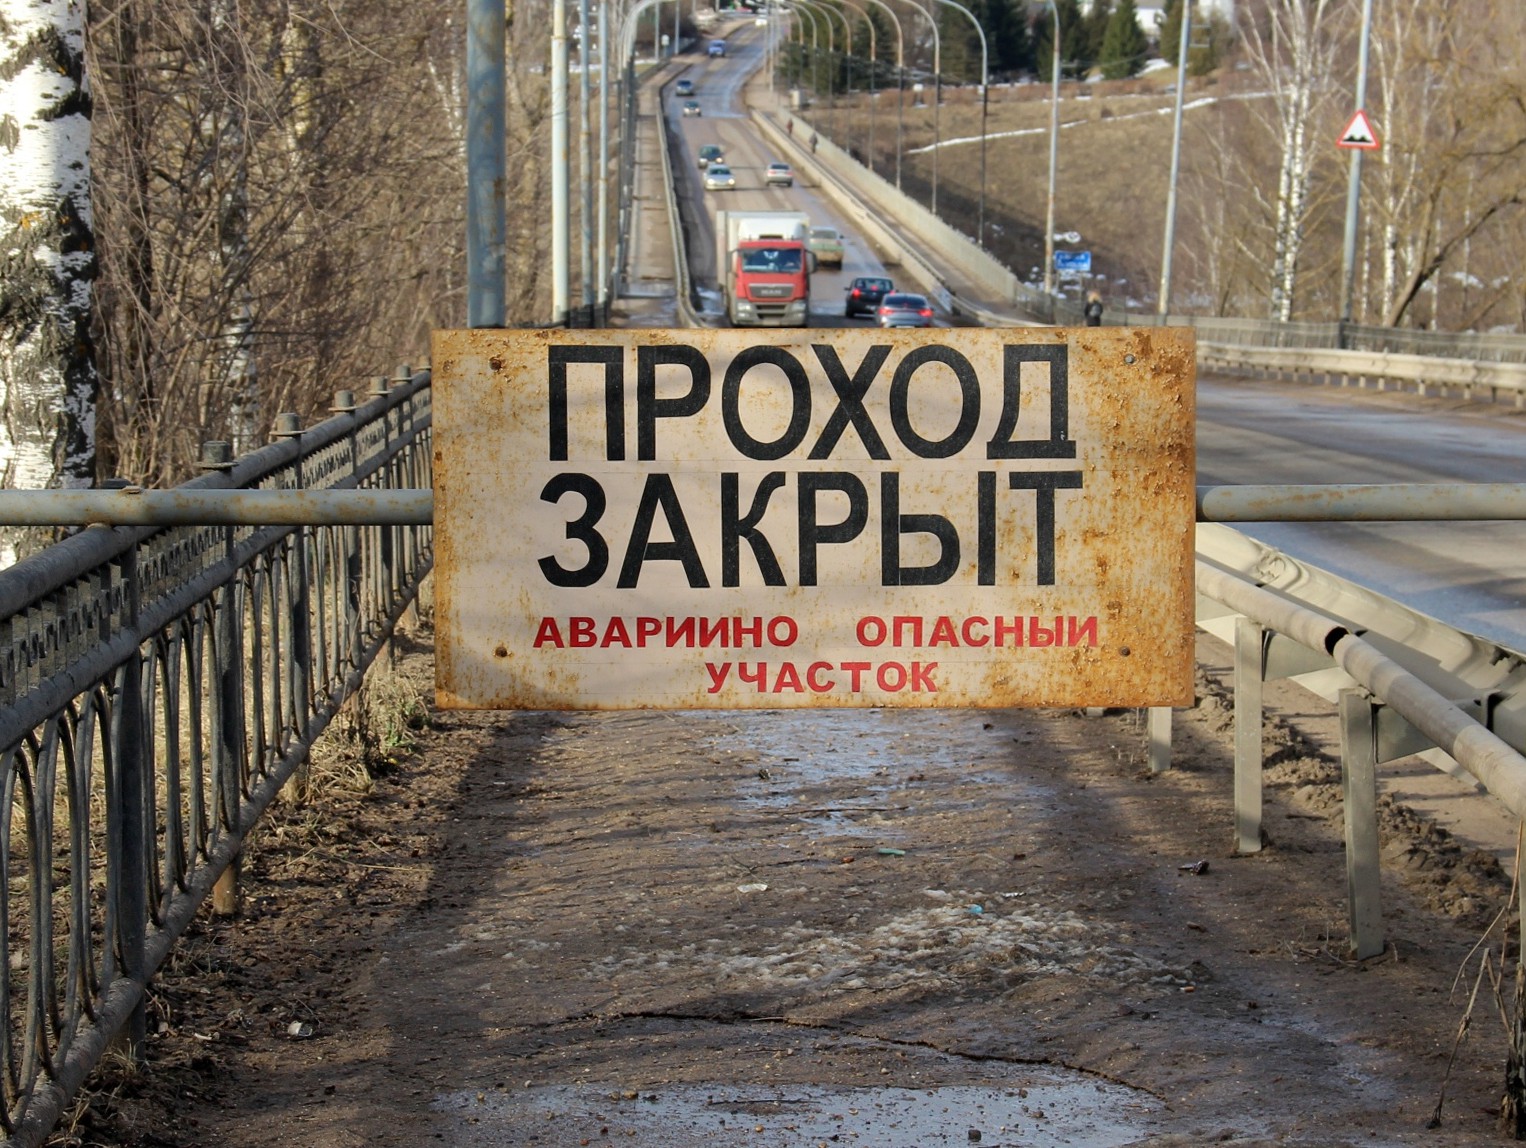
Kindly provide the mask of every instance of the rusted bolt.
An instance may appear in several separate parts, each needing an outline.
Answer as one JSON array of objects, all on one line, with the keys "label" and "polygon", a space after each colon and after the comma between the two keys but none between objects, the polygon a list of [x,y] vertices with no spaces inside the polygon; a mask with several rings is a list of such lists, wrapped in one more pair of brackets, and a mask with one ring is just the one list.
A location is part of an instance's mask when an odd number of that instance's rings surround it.
[{"label": "rusted bolt", "polygon": [[1127,646],[1123,646],[1119,648],[1119,656],[1127,657],[1131,655],[1131,649]]},{"label": "rusted bolt", "polygon": [[1135,356],[1132,354],[1125,354],[1125,360],[1126,364],[1131,364],[1135,363]]},{"label": "rusted bolt", "polygon": [[505,658],[509,655],[505,645],[499,644],[494,650],[495,657],[501,658]]}]

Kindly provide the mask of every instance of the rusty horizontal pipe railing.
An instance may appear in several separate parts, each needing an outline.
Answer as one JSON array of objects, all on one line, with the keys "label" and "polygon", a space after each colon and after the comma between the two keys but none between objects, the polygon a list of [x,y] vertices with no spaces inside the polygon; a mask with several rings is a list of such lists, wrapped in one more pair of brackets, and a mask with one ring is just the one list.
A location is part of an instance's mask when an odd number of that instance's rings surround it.
[{"label": "rusty horizontal pipe railing", "polygon": [[1197,518],[1204,522],[1375,521],[1437,521],[1526,520],[1526,483],[1496,483],[1474,484],[1435,484],[1265,485],[1203,486],[1197,488]]},{"label": "rusty horizontal pipe railing", "polygon": [[1526,757],[1433,688],[1348,628],[1345,624],[1199,560],[1196,573],[1198,592],[1312,649],[1329,655],[1354,681],[1389,706],[1472,774],[1516,816],[1526,818]]},{"label": "rusty horizontal pipe railing", "polygon": [[182,488],[160,490],[130,487],[114,490],[0,491],[0,524],[26,526],[149,525],[159,527],[197,525],[278,526],[425,526],[433,524],[433,492],[421,489],[279,490],[190,490]]},{"label": "rusty horizontal pipe railing", "polygon": [[[140,525],[226,525],[263,526],[376,525],[419,526],[432,524],[433,492],[421,489],[289,490],[187,489],[157,490],[129,487],[117,490],[0,491],[0,524],[33,526]],[[1396,484],[1199,486],[1196,494],[1197,520],[1203,522],[1526,520],[1526,484],[1493,483],[1485,484]]]}]

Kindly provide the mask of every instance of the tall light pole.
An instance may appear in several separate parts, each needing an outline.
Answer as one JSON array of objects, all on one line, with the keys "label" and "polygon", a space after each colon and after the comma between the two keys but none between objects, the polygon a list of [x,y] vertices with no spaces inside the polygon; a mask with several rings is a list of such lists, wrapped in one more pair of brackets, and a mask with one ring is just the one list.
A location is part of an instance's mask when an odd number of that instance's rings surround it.
[{"label": "tall light pole", "polygon": [[[844,3],[862,16],[868,28],[870,41],[869,94],[869,129],[867,149],[869,172],[874,173],[875,145],[876,91],[875,86],[877,63],[876,29],[867,9],[860,7],[852,0],[843,0]],[[850,30],[849,43],[851,49],[852,39]]]},{"label": "tall light pole", "polygon": [[1172,152],[1163,244],[1162,266],[1157,313],[1164,318],[1169,312],[1175,222],[1181,141],[1182,118],[1190,38],[1191,0],[1182,0],[1177,87],[1175,102]]},{"label": "tall light pole", "polygon": [[935,80],[934,103],[934,142],[932,151],[933,163],[930,209],[936,216],[939,184],[939,162],[941,147],[941,37],[934,11],[929,3],[927,10],[917,9],[929,20],[934,42],[934,76]]},{"label": "tall light pole", "polygon": [[1054,255],[1055,203],[1059,117],[1060,42],[1061,34],[1058,9],[1055,0],[1047,0],[1054,18],[1052,65],[1052,99],[1049,166],[1045,237],[1045,263],[1043,280],[1045,294],[1052,295],[1054,288]]},{"label": "tall light pole", "polygon": [[567,15],[566,0],[554,0],[551,36],[551,170],[552,326],[564,326],[568,321],[570,242],[569,238],[568,139],[567,82],[568,74]]},{"label": "tall light pole", "polygon": [[598,199],[597,271],[599,292],[597,302],[601,316],[606,320],[609,313],[608,198],[609,170],[609,27],[610,23],[609,0],[599,0],[596,29],[598,40],[599,78],[599,140],[597,149],[599,158]]},{"label": "tall light pole", "polygon": [[[1355,267],[1355,254],[1359,215],[1362,148],[1353,148],[1351,154],[1344,236],[1341,311],[1340,317],[1343,324],[1352,320],[1352,302]],[[1356,100],[1356,110],[1364,110],[1368,63],[1372,0],[1364,0],[1360,40]]]},{"label": "tall light pole", "polygon": [[469,0],[467,28],[467,165],[468,169],[467,240],[467,294],[468,326],[474,328],[503,327],[506,317],[505,103],[506,73],[504,0]]},{"label": "tall light pole", "polygon": [[829,61],[827,90],[829,135],[835,136],[836,117],[833,90],[833,75],[836,70],[835,47],[832,22],[830,16],[835,15],[841,20],[851,41],[851,29],[844,14],[821,0],[793,0],[804,7],[809,4],[812,9],[820,11],[828,33],[828,53]]},{"label": "tall light pole", "polygon": [[593,258],[593,197],[591,193],[593,176],[591,123],[590,38],[592,34],[589,0],[579,0],[580,33],[578,37],[580,116],[580,135],[579,146],[583,192],[580,198],[582,312],[579,323],[590,327],[594,325],[595,292]]},{"label": "tall light pole", "polygon": [[970,9],[955,0],[935,0],[963,13],[971,21],[979,37],[982,50],[981,91],[981,148],[979,204],[979,241],[983,246],[984,236],[986,181],[986,159],[989,61],[986,36],[982,27]]}]

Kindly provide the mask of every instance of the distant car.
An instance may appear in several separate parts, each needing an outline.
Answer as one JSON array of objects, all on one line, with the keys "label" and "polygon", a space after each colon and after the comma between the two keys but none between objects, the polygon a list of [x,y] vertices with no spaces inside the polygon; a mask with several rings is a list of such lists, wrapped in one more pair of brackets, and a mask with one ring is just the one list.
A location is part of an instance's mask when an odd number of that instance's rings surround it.
[{"label": "distant car", "polygon": [[700,105],[697,101],[689,100],[682,105],[682,115],[685,117],[698,116],[702,116],[702,110]]},{"label": "distant car", "polygon": [[765,185],[781,185],[787,187],[793,186],[793,170],[789,164],[781,161],[776,161],[768,164],[765,173]]},{"label": "distant car", "polygon": [[755,17],[754,22],[755,26],[767,26],[768,22],[768,17],[761,15]]},{"label": "distant car", "polygon": [[908,327],[931,327],[933,323],[933,312],[929,301],[924,295],[908,293],[892,293],[885,295],[876,311],[877,324],[883,328]]},{"label": "distant car", "polygon": [[734,189],[736,185],[736,179],[731,169],[723,163],[712,162],[706,170],[703,179],[705,190],[717,190]]},{"label": "distant car", "polygon": [[818,263],[841,268],[844,256],[843,236],[834,228],[822,226],[809,229],[808,249],[816,255]]},{"label": "distant car", "polygon": [[724,161],[724,151],[718,144],[703,144],[698,151],[698,167],[702,170],[706,169],[711,163]]},{"label": "distant car", "polygon": [[723,58],[726,54],[726,44],[723,38],[709,41],[707,52],[710,57],[718,57]]},{"label": "distant car", "polygon": [[877,277],[859,277],[854,279],[847,289],[847,297],[845,305],[845,316],[850,318],[865,314],[874,314],[885,296],[894,290],[893,282],[889,278]]},{"label": "distant car", "polygon": [[695,90],[693,81],[685,78],[677,81],[674,90],[676,95],[681,97],[692,96]]}]

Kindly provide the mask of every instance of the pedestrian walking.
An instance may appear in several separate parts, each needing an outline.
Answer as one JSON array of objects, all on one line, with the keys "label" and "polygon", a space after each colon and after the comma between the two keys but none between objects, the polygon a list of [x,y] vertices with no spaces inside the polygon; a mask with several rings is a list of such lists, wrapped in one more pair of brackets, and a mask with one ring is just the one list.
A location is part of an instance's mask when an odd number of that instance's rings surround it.
[{"label": "pedestrian walking", "polygon": [[814,131],[809,138],[809,144],[812,154],[816,153],[818,138]]},{"label": "pedestrian walking", "polygon": [[1101,325],[1102,318],[1104,311],[1104,306],[1099,294],[1095,291],[1088,294],[1084,309],[1085,325],[1094,327]]}]

